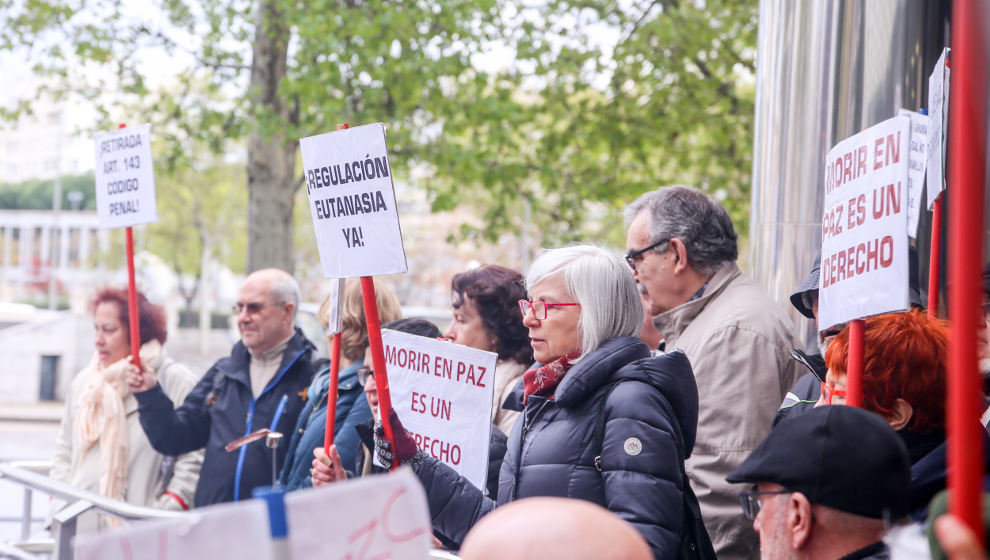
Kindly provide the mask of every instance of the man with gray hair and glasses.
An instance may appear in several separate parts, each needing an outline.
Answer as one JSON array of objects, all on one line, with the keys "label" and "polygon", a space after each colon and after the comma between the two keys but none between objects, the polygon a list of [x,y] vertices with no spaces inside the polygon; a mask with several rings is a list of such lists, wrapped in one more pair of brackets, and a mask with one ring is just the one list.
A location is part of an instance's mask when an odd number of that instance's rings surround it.
[{"label": "man with gray hair and glasses", "polygon": [[759,557],[757,535],[738,507],[738,489],[724,480],[769,433],[776,409],[798,376],[798,370],[788,351],[798,345],[792,323],[781,308],[737,267],[737,236],[728,214],[718,202],[697,189],[684,186],[667,186],[644,194],[626,208],[625,216],[628,227],[626,260],[648,298],[655,328],[664,337],[667,350],[683,349],[692,364],[699,392],[698,428],[695,449],[684,465],[698,501],[718,558],[737,560]]},{"label": "man with gray hair and glasses", "polygon": [[[245,436],[266,428],[289,435],[295,426],[316,367],[314,346],[293,323],[300,299],[298,283],[283,270],[263,269],[250,274],[244,281],[233,309],[242,338],[233,346],[230,356],[222,358],[213,365],[177,409],[162,391],[153,374],[147,370],[130,374],[127,381],[137,400],[140,423],[152,446],[162,454],[175,455],[206,446],[205,455],[192,506],[199,507],[216,503],[249,499],[255,487],[273,484],[271,450]],[[280,445],[277,450],[276,469],[284,463],[289,445]],[[242,440],[228,451],[224,446],[238,439]]]}]

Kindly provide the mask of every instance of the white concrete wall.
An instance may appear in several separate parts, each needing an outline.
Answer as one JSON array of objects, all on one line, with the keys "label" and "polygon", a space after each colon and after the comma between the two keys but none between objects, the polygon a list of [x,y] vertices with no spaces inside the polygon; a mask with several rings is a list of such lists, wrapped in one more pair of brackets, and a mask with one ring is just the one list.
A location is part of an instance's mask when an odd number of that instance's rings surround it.
[{"label": "white concrete wall", "polygon": [[67,313],[41,312],[21,323],[0,330],[0,402],[35,402],[39,400],[41,376],[41,355],[60,355],[56,386],[56,398],[63,399],[71,378],[87,365],[92,356],[92,320],[90,316]]}]

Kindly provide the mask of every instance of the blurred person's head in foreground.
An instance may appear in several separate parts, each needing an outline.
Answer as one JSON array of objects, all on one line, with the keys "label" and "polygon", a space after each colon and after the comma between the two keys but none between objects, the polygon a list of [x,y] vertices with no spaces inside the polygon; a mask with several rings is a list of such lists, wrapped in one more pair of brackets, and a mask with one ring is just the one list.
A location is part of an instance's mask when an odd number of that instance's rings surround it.
[{"label": "blurred person's head in foreground", "polygon": [[639,532],[628,523],[601,506],[586,501],[562,498],[539,497],[519,500],[500,507],[484,517],[467,535],[459,554],[463,560],[649,560],[653,557],[649,547]]}]

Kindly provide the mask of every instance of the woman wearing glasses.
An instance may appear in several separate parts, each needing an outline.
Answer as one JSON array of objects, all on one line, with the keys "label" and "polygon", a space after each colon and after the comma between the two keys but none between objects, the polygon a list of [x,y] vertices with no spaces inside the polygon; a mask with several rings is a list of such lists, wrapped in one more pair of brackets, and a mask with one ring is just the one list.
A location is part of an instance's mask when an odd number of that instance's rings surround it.
[{"label": "woman wearing glasses", "polygon": [[[942,321],[918,309],[906,312],[881,315],[865,318],[863,345],[862,408],[880,415],[895,429],[906,445],[911,463],[911,513],[915,520],[925,520],[931,498],[946,487],[946,404],[948,353],[948,332]],[[850,330],[847,326],[835,338],[826,352],[827,374],[817,406],[846,404],[848,396],[847,381]],[[984,452],[984,469],[990,469],[990,446]],[[990,490],[990,478],[985,478],[985,487]]]},{"label": "woman wearing glasses", "polygon": [[451,282],[452,321],[443,335],[452,342],[478,349],[497,353],[498,357],[494,376],[493,422],[505,435],[510,432],[519,415],[517,411],[505,409],[502,405],[533,360],[533,353],[527,333],[527,328],[520,322],[516,302],[526,296],[522,275],[513,270],[495,265],[484,265],[472,270],[455,275]]},{"label": "woman wearing glasses", "polygon": [[[603,506],[632,524],[644,536],[656,558],[675,558],[685,529],[683,460],[693,447],[697,421],[697,391],[692,371],[684,353],[675,352],[651,358],[649,348],[637,338],[642,320],[642,308],[634,282],[625,264],[616,255],[595,246],[579,245],[542,252],[525,278],[530,299],[519,302],[537,364],[526,373],[505,404],[523,413],[509,436],[507,453],[501,469],[497,499],[489,498],[451,469],[419,451],[393,411],[391,419],[397,440],[396,459],[413,467],[427,492],[434,530],[457,544],[480,518],[498,505],[535,495],[583,499]],[[375,447],[385,465],[392,459],[391,446],[376,434]]]}]

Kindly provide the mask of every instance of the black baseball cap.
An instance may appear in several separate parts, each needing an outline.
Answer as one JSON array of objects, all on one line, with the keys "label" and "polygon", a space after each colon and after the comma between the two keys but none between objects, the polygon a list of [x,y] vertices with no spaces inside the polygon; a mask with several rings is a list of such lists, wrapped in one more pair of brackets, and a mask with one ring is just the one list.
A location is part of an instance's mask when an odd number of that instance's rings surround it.
[{"label": "black baseball cap", "polygon": [[898,519],[909,513],[911,479],[908,453],[900,437],[879,415],[851,406],[836,405],[814,408],[806,413],[782,420],[768,436],[726,479],[731,483],[776,483],[791,491],[803,493],[810,502],[864,517]]}]

